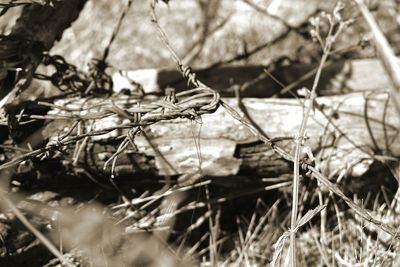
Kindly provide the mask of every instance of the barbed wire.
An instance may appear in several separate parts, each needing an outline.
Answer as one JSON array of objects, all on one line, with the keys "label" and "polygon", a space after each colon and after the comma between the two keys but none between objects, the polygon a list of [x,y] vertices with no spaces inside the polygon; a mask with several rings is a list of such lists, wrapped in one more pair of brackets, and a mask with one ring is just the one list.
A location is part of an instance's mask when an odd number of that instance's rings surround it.
[{"label": "barbed wire", "polygon": [[104,60],[94,59],[89,63],[89,68],[87,72],[80,71],[75,65],[69,64],[61,55],[49,55],[48,53],[44,53],[42,63],[46,66],[50,66],[54,67],[55,71],[53,74],[49,75],[37,73],[33,76],[37,79],[49,81],[61,91],[64,92],[78,93],[84,96],[92,94],[100,95],[112,93],[113,85],[112,78],[105,71],[107,67],[107,64]]},{"label": "barbed wire", "polygon": [[105,72],[108,66],[107,61],[110,49],[118,34],[122,23],[132,4],[132,0],[128,0],[126,5],[121,12],[121,14],[114,28],[109,41],[103,52],[103,55],[99,58],[93,58],[88,65],[88,71],[84,72],[77,69],[77,67],[68,63],[61,55],[50,55],[47,53],[44,54],[42,63],[46,66],[53,66],[56,70],[52,75],[36,74],[35,78],[43,80],[48,80],[59,89],[62,91],[71,91],[74,93],[79,93],[83,96],[94,94],[99,95],[107,94],[111,96],[113,89],[113,82],[111,77]]},{"label": "barbed wire", "polygon": [[[139,132],[137,127],[148,126],[164,120],[171,120],[179,118],[185,118],[193,120],[202,115],[216,111],[220,103],[220,97],[218,93],[208,88],[196,88],[176,94],[173,98],[177,101],[174,103],[163,99],[148,103],[142,103],[135,97],[131,98],[127,97],[124,101],[137,104],[129,108],[123,109],[119,107],[113,102],[116,98],[112,99],[108,99],[99,103],[98,99],[93,98],[92,102],[78,108],[71,107],[67,104],[64,106],[40,102],[37,105],[51,106],[54,110],[46,115],[24,114],[15,115],[15,117],[22,125],[24,121],[37,120],[70,120],[74,123],[68,129],[66,134],[51,142],[45,147],[31,151],[16,157],[10,161],[0,165],[0,170],[11,167],[31,158],[44,156],[47,152],[59,151],[68,145],[74,144],[78,141],[88,137],[103,135],[115,130],[124,129],[129,131],[124,135],[124,139],[113,160],[127,147],[128,143],[133,144],[134,136]],[[120,118],[128,119],[131,122],[89,131],[85,133],[77,134],[69,129],[76,127],[76,121],[100,120],[115,115]],[[0,119],[0,125],[7,125],[7,119]]]},{"label": "barbed wire", "polygon": [[[24,153],[1,165],[0,170],[6,169],[15,166],[24,161],[34,158],[52,157],[52,152],[62,152],[69,145],[76,145],[78,141],[95,136],[103,135],[118,129],[127,131],[121,136],[122,141],[117,150],[105,163],[105,168],[111,163],[111,178],[113,176],[118,156],[126,150],[129,145],[136,149],[134,139],[141,131],[141,127],[151,125],[161,121],[182,118],[193,120],[204,114],[213,113],[219,106],[223,106],[231,116],[246,126],[255,136],[268,145],[284,159],[293,162],[293,156],[275,144],[273,140],[262,134],[252,123],[245,119],[235,110],[221,99],[219,93],[209,87],[200,81],[190,67],[183,64],[177,54],[169,43],[167,36],[159,25],[155,11],[156,0],[152,0],[151,5],[152,21],[158,30],[162,40],[169,50],[182,76],[187,79],[188,84],[193,84],[196,88],[176,94],[170,91],[168,96],[164,99],[148,102],[133,96],[124,98],[114,95],[99,103],[97,98],[91,98],[95,103],[80,103],[79,107],[64,106],[53,104],[38,104],[51,106],[55,112],[44,115],[27,114],[21,113],[14,116],[21,124],[34,120],[69,120],[73,123],[64,134],[51,141],[44,147]],[[45,62],[55,67],[56,71],[49,77],[38,73],[37,77],[49,80],[62,90],[69,91],[83,95],[91,95],[98,92],[112,94],[112,81],[105,73],[108,51],[104,51],[103,60],[94,59],[88,73],[81,72],[74,66],[68,63],[60,56],[45,56]],[[344,199],[353,210],[367,220],[377,225],[383,230],[394,236],[399,236],[394,230],[370,216],[367,212],[360,208],[349,199],[334,185],[317,170],[310,162],[302,161],[300,165],[309,175],[316,178],[334,193]],[[80,132],[73,130],[80,122],[100,120],[112,116],[129,120],[129,122],[108,127]],[[113,33],[108,48],[115,38],[117,30]],[[0,119],[0,124],[7,125],[7,119]],[[120,100],[124,100],[125,107],[119,107]],[[116,27],[119,28],[120,21]]]},{"label": "barbed wire", "polygon": [[[299,165],[303,170],[307,176],[317,179],[322,184],[328,188],[330,192],[331,192],[342,198],[353,211],[364,219],[371,223],[372,223],[385,232],[398,239],[400,239],[400,233],[389,225],[384,223],[356,204],[342,192],[336,184],[332,183],[329,179],[322,175],[318,169],[314,167],[315,163],[307,158],[301,158],[299,161]],[[183,65],[177,54],[170,44],[166,34],[159,24],[155,9],[158,2],[157,0],[152,0],[150,3],[150,9],[152,20],[159,33],[161,39],[170,52],[173,59],[184,77],[191,83],[196,86],[201,86],[213,90],[197,79],[195,73],[193,73],[190,67]],[[232,117],[240,122],[258,138],[273,149],[276,153],[289,162],[294,162],[295,158],[277,145],[273,141],[258,130],[252,123],[247,120],[225,102],[220,99],[220,104]]]}]

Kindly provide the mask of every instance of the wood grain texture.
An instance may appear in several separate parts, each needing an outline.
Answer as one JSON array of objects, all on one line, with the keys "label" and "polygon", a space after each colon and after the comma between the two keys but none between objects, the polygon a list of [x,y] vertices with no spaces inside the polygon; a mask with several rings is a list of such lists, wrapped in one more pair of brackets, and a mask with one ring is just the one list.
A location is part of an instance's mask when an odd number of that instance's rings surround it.
[{"label": "wood grain texture", "polygon": [[[159,175],[170,175],[196,172],[200,165],[205,174],[213,176],[223,176],[236,175],[244,171],[248,171],[257,175],[273,176],[289,172],[291,164],[280,158],[267,146],[259,142],[255,136],[242,124],[233,118],[222,106],[216,112],[202,116],[200,120],[192,121],[185,119],[179,119],[159,122],[145,128],[152,145],[141,134],[134,139],[139,151],[128,148],[119,158],[116,165],[117,174],[121,174],[150,172]],[[307,126],[307,139],[305,146],[311,148],[317,158],[322,172],[329,176],[345,171],[348,175],[359,176],[365,172],[373,161],[385,159],[389,156],[393,157],[400,156],[399,119],[389,101],[389,95],[385,90],[372,93],[359,93],[317,98],[317,102],[320,109],[316,109]],[[252,121],[270,138],[279,138],[283,137],[289,140],[276,142],[289,153],[293,153],[294,137],[300,125],[303,110],[301,100],[297,99],[275,99],[245,98],[242,102]],[[100,170],[105,161],[116,151],[119,142],[104,144],[113,136],[121,135],[124,131],[114,131],[112,135],[97,136],[94,140],[102,145],[97,145],[95,150],[91,150],[91,162]],[[103,128],[124,123],[118,116],[95,120],[94,129],[99,130]],[[47,139],[51,133],[61,134],[71,122],[67,120],[51,128],[52,122],[47,127]],[[235,98],[227,98],[223,100],[240,112]],[[153,148],[154,145],[170,164],[166,163]],[[56,110],[51,114],[57,114]]]}]

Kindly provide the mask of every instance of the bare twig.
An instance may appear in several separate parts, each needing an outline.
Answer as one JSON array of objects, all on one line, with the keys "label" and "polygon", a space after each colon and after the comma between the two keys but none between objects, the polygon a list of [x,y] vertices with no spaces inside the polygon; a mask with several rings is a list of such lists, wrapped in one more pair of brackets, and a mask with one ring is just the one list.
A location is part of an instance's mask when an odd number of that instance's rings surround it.
[{"label": "bare twig", "polygon": [[[375,225],[382,230],[396,238],[400,239],[400,234],[388,225],[376,219],[364,209],[360,207],[344,194],[336,185],[332,183],[315,168],[305,162],[302,162],[302,168],[306,171],[311,171],[313,176],[322,184],[328,188],[333,193],[345,200],[349,207],[359,215]],[[241,116],[238,112],[220,99],[219,102],[233,118],[240,122],[258,138],[271,148],[283,158],[291,162],[301,163],[299,156],[297,162],[294,157],[278,146],[274,144],[273,140],[268,138],[264,135],[250,122]],[[187,80],[196,86],[203,86],[207,89],[212,90],[196,78],[194,73],[191,72],[190,68],[183,66],[177,54],[171,46],[165,33],[158,23],[155,11],[155,5],[156,1],[154,0],[151,4],[151,14],[155,25],[160,34],[160,38],[170,51],[173,58],[179,69]],[[331,27],[330,37],[324,45],[325,60],[323,57],[320,63],[325,63],[328,58],[333,43],[345,26],[352,21],[342,21],[339,13],[341,5],[339,5],[334,14],[336,16],[328,18],[338,20],[335,27]],[[313,86],[314,92],[309,94],[307,110],[308,110],[308,116],[313,108],[313,103],[315,100],[315,92],[322,69],[324,64],[320,64],[321,69],[317,75]],[[295,226],[291,230],[295,232],[303,225],[302,222],[307,221],[309,216],[306,214],[302,219],[296,222]],[[303,131],[303,133],[298,135],[298,140],[304,139],[305,124]],[[322,210],[318,208],[314,214]],[[299,146],[302,143],[298,142]]]},{"label": "bare twig", "polygon": [[313,84],[312,88],[305,103],[305,109],[297,137],[295,141],[293,184],[292,201],[291,225],[290,238],[290,263],[292,267],[296,267],[296,231],[294,231],[297,223],[298,203],[298,194],[300,179],[300,159],[301,152],[305,139],[305,133],[308,119],[313,109],[316,96],[316,91],[323,68],[330,54],[332,46],[343,28],[349,23],[347,22],[343,22],[339,12],[344,8],[343,3],[339,1],[334,10],[332,15],[327,15],[330,25],[329,31],[327,35],[325,43],[323,43],[318,31],[319,23],[318,18],[314,20],[316,30],[311,34],[314,36],[323,44],[323,53]]},{"label": "bare twig", "polygon": [[397,110],[400,116],[400,67],[397,59],[390,45],[384,35],[380,29],[373,16],[368,9],[363,0],[354,0],[357,4],[363,16],[369,27],[374,38],[375,42],[379,55],[384,67],[390,78],[393,85],[391,88],[391,95],[392,101]]},{"label": "bare twig", "polygon": [[122,11],[118,21],[114,28],[113,32],[109,41],[109,43],[104,51],[103,55],[101,60],[105,62],[107,59],[109,52],[110,48],[116,37],[120,29],[121,25],[123,21],[133,2],[133,0],[128,0],[128,1],[125,7]]},{"label": "bare twig", "polygon": [[221,4],[221,0],[216,0],[208,1],[199,0],[198,3],[202,12],[202,23],[200,35],[199,39],[195,42],[187,50],[186,55],[182,60],[185,64],[189,65],[195,61],[201,53],[204,47],[209,36],[224,26],[230,17],[229,15],[218,24],[211,27],[213,23],[216,19]]}]

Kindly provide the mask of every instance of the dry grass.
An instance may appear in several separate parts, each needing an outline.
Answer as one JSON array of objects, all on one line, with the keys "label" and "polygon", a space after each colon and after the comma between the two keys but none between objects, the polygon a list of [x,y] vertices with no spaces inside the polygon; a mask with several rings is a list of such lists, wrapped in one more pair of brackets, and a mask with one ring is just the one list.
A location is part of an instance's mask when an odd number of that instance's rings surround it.
[{"label": "dry grass", "polygon": [[[223,189],[219,194],[210,194],[211,181],[200,173],[187,174],[188,184],[164,187],[157,191],[145,190],[142,195],[129,199],[122,192],[120,203],[112,202],[108,208],[88,204],[77,213],[68,209],[60,211],[61,220],[55,240],[69,249],[77,246],[86,256],[80,257],[77,252],[71,251],[72,256],[94,266],[188,266],[192,265],[211,266],[287,266],[291,257],[291,265],[304,266],[395,266],[400,264],[399,239],[387,233],[398,234],[400,205],[395,197],[397,192],[382,182],[378,191],[366,194],[348,189],[353,195],[347,198],[342,191],[345,185],[341,177],[334,176],[330,181],[320,174],[318,168],[309,168],[315,179],[299,176],[301,147],[307,126],[307,118],[312,114],[318,78],[312,90],[303,125],[298,134],[297,156],[288,158],[296,163],[294,182],[277,180],[269,187],[261,188],[261,192],[272,191],[271,195],[256,195],[254,188],[244,189],[235,196]],[[217,27],[202,44],[202,51],[193,60],[194,66],[205,67],[247,52],[282,35],[283,39],[270,46],[266,46],[253,56],[232,62],[236,64],[266,64],[283,55],[306,62],[319,61],[319,45],[302,36],[297,32],[286,33],[288,26],[278,19],[266,15],[241,1],[223,1],[217,14],[213,14],[210,28]],[[148,2],[135,0],[110,51],[109,63],[116,69],[157,68],[169,68],[181,65],[181,61],[202,37],[201,32],[202,15],[195,1],[173,1],[167,6],[160,2],[157,7],[158,21],[161,31],[165,31],[170,44],[170,50],[178,53],[173,62],[165,40],[159,41],[157,30],[150,19]],[[82,68],[94,57],[100,57],[108,43],[123,4],[103,0],[88,2],[78,21],[64,34],[62,39],[50,52],[62,54],[70,62]],[[333,39],[324,40],[319,37],[323,47],[322,66],[334,50],[354,46],[358,38],[357,30],[365,28],[361,20],[353,17],[354,6],[350,1],[344,11],[348,19],[355,19],[354,27]],[[399,168],[385,163],[384,181],[399,179]],[[310,1],[302,14],[288,21],[293,24],[314,12],[319,1]],[[195,86],[207,87],[199,81],[182,64],[181,69]],[[400,14],[392,11],[388,14],[379,9],[377,15],[384,17],[383,24]],[[272,143],[249,123],[245,122],[264,141]],[[300,48],[306,49],[307,59],[300,58]],[[127,146],[133,143],[128,133],[123,144]],[[357,55],[370,55],[375,52],[370,48]],[[184,201],[189,192],[195,195],[190,202]],[[319,7],[328,10],[333,5],[329,3]],[[235,214],[233,205],[240,203],[240,207]],[[322,25],[319,33],[323,34],[326,25]],[[269,1],[252,1],[261,5]],[[336,27],[335,33],[329,32],[328,39],[336,34]],[[384,1],[386,6],[396,1]],[[165,183],[169,185],[171,177],[167,177]],[[17,158],[18,164],[26,158]],[[55,261],[47,266],[57,266]],[[295,188],[292,195],[291,186]]]}]

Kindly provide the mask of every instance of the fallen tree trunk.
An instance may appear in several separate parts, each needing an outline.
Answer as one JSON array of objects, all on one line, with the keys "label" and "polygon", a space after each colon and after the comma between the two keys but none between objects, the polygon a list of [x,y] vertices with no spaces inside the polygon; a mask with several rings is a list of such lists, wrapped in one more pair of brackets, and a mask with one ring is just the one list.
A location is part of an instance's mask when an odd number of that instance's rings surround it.
[{"label": "fallen tree trunk", "polygon": [[[398,133],[400,121],[391,107],[387,107],[387,93],[372,94],[368,100],[361,94],[320,98],[316,101],[323,107],[321,111],[317,110],[307,126],[307,133],[308,139],[305,145],[310,147],[320,162],[320,168],[327,174],[337,171],[348,170],[351,175],[360,175],[367,169],[375,154],[380,155],[400,156],[400,140]],[[150,126],[149,133],[152,143],[156,145],[162,154],[179,173],[193,172],[199,165],[199,159],[201,156],[202,168],[208,174],[217,176],[234,175],[240,170],[251,170],[260,175],[275,175],[282,171],[286,171],[287,166],[265,145],[259,143],[255,137],[239,122],[234,120],[222,107],[216,113],[203,116],[201,124],[197,124],[193,134],[191,122],[180,120],[172,122],[163,122]],[[243,103],[249,115],[256,125],[270,138],[294,137],[299,129],[302,115],[302,106],[299,100],[244,99]],[[171,173],[143,138],[137,138],[137,143],[140,152],[146,155],[155,156],[157,168],[160,174],[166,174]],[[275,143],[284,147],[288,153],[292,153],[294,139]],[[235,99],[225,100],[235,108]],[[198,152],[195,143],[197,137],[200,150]]]},{"label": "fallen tree trunk", "polygon": [[[236,120],[220,105],[216,112],[204,115],[198,120],[178,119],[159,122],[145,128],[147,138],[143,135],[136,136],[135,141],[138,151],[130,147],[120,154],[116,163],[116,176],[129,176],[130,180],[146,183],[146,191],[149,187],[149,180],[145,180],[143,174],[148,174],[154,182],[154,175],[168,175],[194,173],[198,171],[201,157],[201,166],[205,174],[218,177],[230,176],[222,182],[224,186],[235,183],[235,190],[227,189],[235,198],[243,192],[248,193],[253,191],[242,189],[252,183],[244,183],[244,179],[253,176],[275,177],[291,173],[291,163],[279,157],[269,146],[262,143],[242,124]],[[389,101],[389,94],[383,90],[373,93],[356,93],[345,95],[318,98],[315,112],[309,121],[307,133],[308,139],[305,145],[313,151],[319,162],[318,166],[326,176],[347,172],[349,175],[356,176],[363,174],[374,160],[397,160],[400,155],[399,119]],[[259,129],[289,153],[293,152],[294,137],[300,125],[303,107],[300,99],[272,99],[246,98],[239,104],[236,98],[225,98],[224,101],[237,110],[241,107]],[[109,168],[103,172],[104,163],[118,150],[120,142],[116,137],[121,136],[126,131],[122,129],[88,139],[77,162],[73,163],[73,154],[82,144],[71,146],[66,150],[67,156],[43,161],[33,157],[33,172],[42,174],[41,179],[48,177],[47,181],[54,181],[71,195],[71,189],[60,184],[60,180],[66,177],[68,168],[78,170],[76,174],[87,172],[91,175],[109,175]],[[112,107],[111,99],[94,98],[92,99],[71,99],[55,101],[60,108],[53,107],[49,115],[63,115],[66,110],[76,108],[75,114],[93,114],[103,112],[96,104],[103,103],[103,110]],[[70,129],[77,117],[69,116],[62,119],[54,119],[48,118],[49,122],[40,132],[40,139],[37,143],[55,136],[60,136]],[[98,130],[107,127],[127,124],[127,118],[120,114],[110,113],[104,118],[88,120],[85,127],[80,128],[81,133],[87,132],[90,128]],[[265,185],[253,183],[251,190],[263,191]],[[112,99],[117,106],[128,100],[116,96]],[[80,186],[79,190],[88,198],[90,194]],[[125,110],[129,112],[136,104],[129,104]],[[65,179],[65,184],[72,184],[71,180]],[[8,225],[4,225],[4,231],[8,231]],[[59,174],[64,176],[60,179],[56,179]],[[93,107],[85,110],[85,105]],[[131,183],[128,189],[135,188]],[[233,175],[240,179],[232,179]],[[218,183],[218,178],[212,181]]]},{"label": "fallen tree trunk", "polygon": [[[350,175],[359,176],[367,169],[374,160],[383,160],[384,156],[399,156],[398,133],[399,120],[388,102],[388,95],[383,88],[387,88],[390,84],[379,62],[373,59],[366,60],[354,60],[331,67],[332,76],[325,83],[341,80],[345,88],[353,94],[317,98],[321,110],[316,110],[307,128],[308,139],[306,144],[318,156],[322,170],[328,175],[347,170]],[[137,136],[136,141],[139,151],[129,148],[118,157],[115,170],[117,175],[121,176],[134,174],[169,175],[195,172],[199,168],[199,154],[201,154],[203,171],[211,175],[220,176],[241,174],[271,177],[291,172],[292,164],[273,152],[268,145],[264,144],[220,107],[217,112],[202,117],[201,121],[193,122],[185,120],[177,120],[161,122],[145,128],[150,141],[168,161],[174,170],[164,161],[143,136]],[[302,113],[301,100],[291,99],[274,99],[244,98],[242,106],[259,128],[271,138],[285,138],[276,144],[285,147],[288,153],[292,152],[293,138],[297,133]],[[89,139],[81,153],[79,163],[95,175],[101,174],[109,176],[109,167],[103,170],[104,164],[117,150],[120,141],[111,138],[107,135]],[[146,93],[161,93],[168,77],[167,72],[160,70],[147,70],[124,73],[131,79],[142,84]],[[67,118],[63,120],[49,121],[48,125],[20,145],[25,147],[28,143],[37,148],[51,137],[62,135],[71,125],[74,119]],[[56,102],[59,106],[82,108],[82,103],[88,106],[103,102],[106,107],[112,107],[110,100],[98,98],[86,101],[85,99],[69,99]],[[109,114],[110,119],[96,120],[97,128],[114,126],[123,124],[127,119],[117,114]],[[257,77],[254,71],[262,68],[238,69],[224,68],[220,74],[243,72]],[[117,91],[129,86],[129,79],[123,80],[120,74],[115,74],[114,81]],[[210,77],[209,84],[225,95],[228,84],[223,84],[219,78],[214,82]],[[254,98],[252,92],[259,96],[263,93],[270,93],[269,89],[260,90],[262,84],[267,88],[264,81],[247,95]],[[236,98],[226,98],[227,103],[239,111]],[[132,107],[138,104],[126,104],[130,97],[123,99],[120,106]],[[380,79],[375,79],[375,75],[367,75],[373,67]],[[122,135],[123,130],[113,132],[114,137]],[[62,113],[62,110],[53,109],[52,114]],[[98,108],[84,112],[99,112]],[[240,87],[245,80],[237,80]],[[200,150],[195,145],[199,140]],[[25,112],[29,114],[29,109],[25,107]],[[112,100],[118,101],[118,97]]]},{"label": "fallen tree trunk", "polygon": [[[204,172],[212,176],[235,176],[241,179],[224,179],[223,186],[232,184],[236,187],[235,191],[228,189],[233,194],[232,198],[237,197],[242,193],[254,193],[248,187],[251,182],[247,183],[238,175],[244,172],[248,178],[252,174],[273,177],[289,173],[292,164],[280,158],[268,146],[263,144],[242,124],[230,116],[221,105],[216,112],[202,116],[201,120],[193,121],[182,119],[160,122],[145,128],[149,141],[142,135],[135,138],[138,150],[128,149],[118,157],[116,173],[121,176],[127,175],[133,180],[145,183],[142,173],[164,175],[191,173],[197,172],[200,158]],[[388,93],[382,91],[369,94],[355,93],[341,96],[321,97],[317,99],[318,107],[308,125],[308,139],[305,145],[311,148],[319,158],[321,171],[328,175],[332,175],[344,170],[355,176],[362,174],[373,160],[386,160],[390,157],[400,157],[400,146],[398,130],[400,122],[388,100]],[[300,100],[292,99],[264,99],[250,98],[242,101],[250,117],[267,136],[276,139],[276,144],[291,152],[294,141],[291,137],[297,133],[302,114],[302,104]],[[98,175],[105,161],[115,153],[119,143],[109,135],[101,135],[88,141],[77,164],[67,164],[78,169],[85,164],[90,168],[89,172]],[[47,160],[42,162],[42,168],[34,168],[35,173],[44,173],[51,177],[47,181],[55,180],[58,187],[63,188],[71,195],[70,188],[60,185],[57,170],[65,177],[66,171],[62,167],[62,161]],[[51,121],[42,131],[42,138],[48,138],[52,135],[59,135],[69,128],[75,118]],[[113,115],[102,119],[96,120],[92,126],[97,129],[124,124],[118,116]],[[82,100],[74,103],[70,98],[62,108],[71,108],[77,105],[82,108]],[[239,109],[237,99],[224,99],[232,108]],[[262,184],[257,185],[250,188],[256,192],[266,190]],[[89,105],[108,100],[100,99],[87,100]],[[9,235],[9,225],[0,225],[3,232]],[[87,190],[78,186],[79,191],[84,192],[85,198],[90,195]],[[54,109],[51,114],[62,114],[62,110]],[[160,156],[164,157],[175,170],[170,168]],[[113,131],[113,136],[120,136],[123,132]],[[285,140],[278,142],[279,137],[289,137]],[[67,178],[65,184],[72,183]],[[27,237],[24,242],[30,243]],[[84,110],[89,115],[90,110]],[[16,238],[10,235],[8,239]],[[36,163],[42,161],[34,159]]]},{"label": "fallen tree trunk", "polygon": [[[270,147],[264,144],[240,122],[234,119],[221,105],[215,113],[203,115],[199,120],[177,119],[159,122],[144,128],[146,133],[135,137],[135,143],[138,150],[129,147],[117,158],[115,171],[119,175],[142,173],[148,173],[160,175],[173,175],[196,172],[200,166],[205,174],[213,176],[228,176],[243,173],[265,176],[277,176],[290,172],[291,164],[274,153]],[[305,146],[313,151],[319,168],[328,176],[345,172],[350,175],[361,176],[373,161],[395,160],[400,154],[399,130],[400,120],[388,101],[389,96],[386,91],[366,94],[356,93],[346,95],[317,98],[317,108],[309,121],[307,128],[307,139]],[[300,125],[303,109],[301,99],[267,99],[247,98],[239,104],[257,128],[288,153],[293,154],[294,138]],[[97,172],[103,169],[104,164],[117,150],[120,142],[114,139],[123,134],[125,130],[115,130],[111,134],[96,136],[87,145],[80,158],[80,162]],[[63,132],[67,131],[73,120],[67,119],[50,123],[45,129],[43,138],[48,138],[56,133],[59,137]],[[100,130],[115,125],[124,125],[124,118],[110,114],[110,117],[95,120],[92,129]],[[72,109],[78,105],[69,100],[68,104],[63,101],[56,103],[60,106]],[[236,99],[232,98],[223,100],[235,109],[240,110]],[[104,99],[92,99],[86,103],[92,107]],[[62,114],[62,110],[52,110],[51,115]],[[90,114],[90,110],[84,110],[85,114]]]}]

